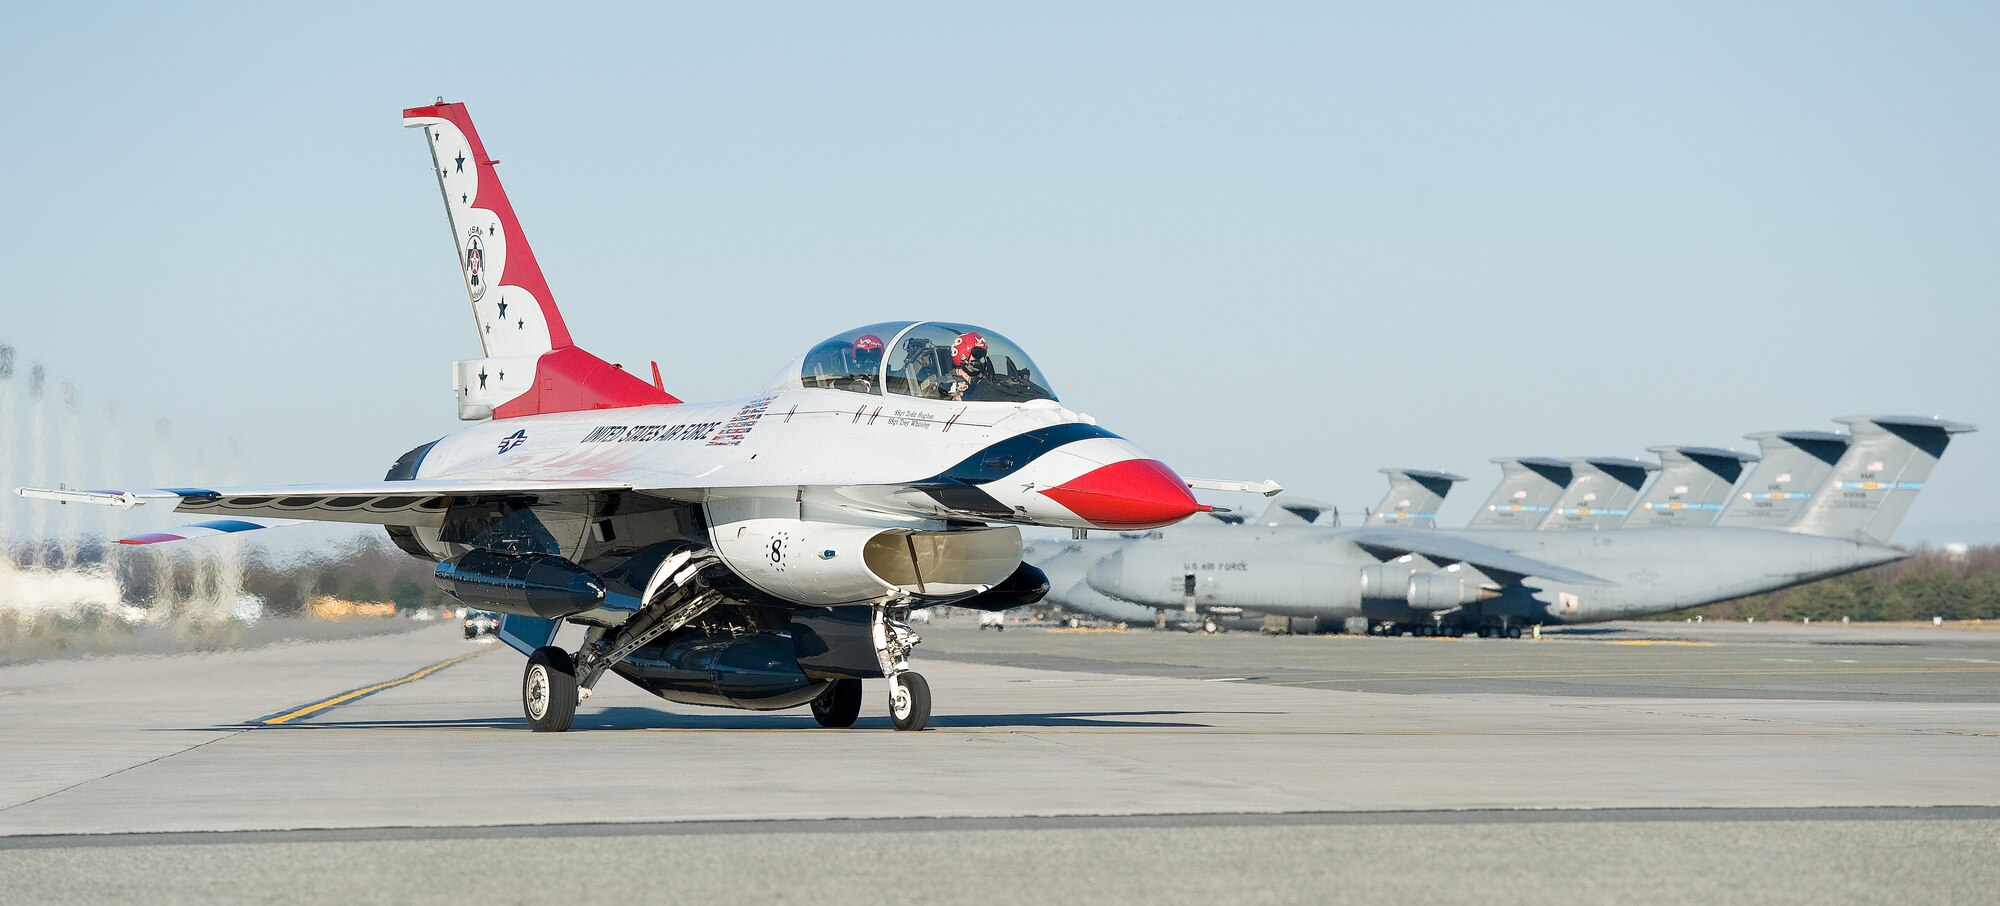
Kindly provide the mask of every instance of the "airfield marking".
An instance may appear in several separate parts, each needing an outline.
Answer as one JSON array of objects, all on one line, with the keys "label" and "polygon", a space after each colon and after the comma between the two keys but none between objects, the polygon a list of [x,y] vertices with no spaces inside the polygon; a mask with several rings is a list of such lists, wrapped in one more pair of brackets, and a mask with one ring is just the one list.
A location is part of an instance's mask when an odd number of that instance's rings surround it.
[{"label": "airfield marking", "polygon": [[1830,676],[1895,674],[2000,673],[2000,668],[1906,668],[1685,670],[1568,673],[1549,672],[1493,673],[1407,673],[1367,676],[1342,677],[1266,683],[1270,685],[1312,685],[1349,682],[1384,682],[1467,679],[1492,680],[1525,679],[1560,679],[1687,676],[1691,677],[1766,676],[1801,675]]},{"label": "airfield marking", "polygon": [[438,671],[494,650],[490,647],[482,649],[434,664],[397,679],[353,690],[291,711],[275,717],[254,721],[259,725],[270,726],[279,725],[332,708],[355,699],[421,679]]},{"label": "airfield marking", "polygon": [[1679,640],[1614,640],[1604,643],[1609,645],[1626,646],[1650,646],[1655,645],[1693,647],[1713,647],[1716,643],[1710,642]]}]

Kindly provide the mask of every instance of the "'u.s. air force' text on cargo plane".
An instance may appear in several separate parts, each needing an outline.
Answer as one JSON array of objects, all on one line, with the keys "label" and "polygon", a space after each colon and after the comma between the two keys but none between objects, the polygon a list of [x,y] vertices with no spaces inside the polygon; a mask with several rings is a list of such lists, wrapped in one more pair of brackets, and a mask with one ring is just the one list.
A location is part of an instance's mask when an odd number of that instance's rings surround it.
[{"label": "'u.s. air force' text on cargo plane", "polygon": [[[851,726],[860,708],[862,678],[888,677],[890,713],[897,729],[921,729],[929,716],[929,687],[907,662],[916,638],[905,619],[911,606],[942,602],[994,610],[1034,601],[1047,589],[1041,572],[1022,563],[1019,525],[1126,530],[1167,526],[1203,509],[1171,468],[1056,400],[1047,378],[1021,349],[995,332],[965,324],[907,321],[859,327],[816,345],[768,387],[747,400],[685,404],[663,390],[656,365],[651,384],[576,347],[463,104],[405,109],[404,125],[421,129],[433,161],[483,354],[454,368],[459,416],[481,422],[409,451],[379,483],[102,491],[20,489],[24,496],[130,507],[156,500],[212,518],[196,526],[124,540],[151,543],[315,520],[382,525],[404,551],[437,563],[439,584],[470,605],[505,613],[501,637],[529,657],[522,688],[524,711],[535,730],[567,730],[579,700],[609,671],[671,701],[763,710],[809,705],[822,726]],[[573,652],[551,645],[562,620],[586,627],[582,648]],[[1195,483],[1243,491],[1240,482]]]},{"label": "'u.s. air force' text on cargo plane", "polygon": [[1088,568],[1085,580],[1098,593],[1139,605],[1171,609],[1219,607],[1325,619],[1364,617],[1372,624],[1428,634],[1470,631],[1516,635],[1521,625],[1600,621],[1669,611],[1795,585],[1899,559],[1886,543],[1953,435],[1973,428],[1932,418],[1858,415],[1843,419],[1849,434],[1790,433],[1762,435],[1764,458],[1714,527],[1679,526],[1583,532],[1490,529],[1438,530],[1271,528],[1230,532],[1190,527],[1126,542]]}]

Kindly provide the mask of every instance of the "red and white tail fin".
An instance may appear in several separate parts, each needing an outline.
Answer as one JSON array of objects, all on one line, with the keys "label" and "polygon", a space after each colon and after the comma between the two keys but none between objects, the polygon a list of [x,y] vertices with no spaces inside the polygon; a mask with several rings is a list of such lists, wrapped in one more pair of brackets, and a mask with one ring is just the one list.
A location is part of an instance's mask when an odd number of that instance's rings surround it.
[{"label": "red and white tail fin", "polygon": [[472,419],[679,402],[661,389],[576,347],[497,175],[463,103],[440,103],[403,110],[404,126],[423,128],[444,198],[452,239],[475,319],[483,358],[457,363],[454,373],[461,418]]}]

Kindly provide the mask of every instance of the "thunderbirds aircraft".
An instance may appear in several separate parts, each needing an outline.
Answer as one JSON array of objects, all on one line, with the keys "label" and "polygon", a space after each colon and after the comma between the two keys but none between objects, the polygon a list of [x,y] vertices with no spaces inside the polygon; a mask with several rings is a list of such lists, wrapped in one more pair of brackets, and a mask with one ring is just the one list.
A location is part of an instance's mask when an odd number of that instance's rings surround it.
[{"label": "thunderbirds aircraft", "polygon": [[[1614,531],[1535,531],[1536,520],[1516,529],[1449,530],[1278,528],[1232,533],[1178,528],[1121,545],[1089,566],[1085,580],[1094,591],[1125,602],[1170,610],[1221,608],[1333,620],[1359,616],[1386,631],[1455,635],[1467,630],[1518,638],[1522,625],[1598,621],[1665,612],[1796,585],[1905,557],[1886,543],[1952,437],[1972,427],[1936,419],[1904,416],[1858,416],[1841,419],[1849,433],[1781,432],[1756,435],[1764,451],[1758,466],[1713,526],[1632,527]],[[1506,477],[1493,499],[1522,502],[1481,512],[1523,514],[1552,510],[1570,480],[1549,475],[1570,465],[1560,460],[1501,460]],[[1741,457],[1706,455],[1725,473]]]},{"label": "thunderbirds aircraft", "polygon": [[[994,331],[962,323],[900,322],[861,326],[820,342],[749,399],[685,404],[662,388],[600,359],[576,346],[463,104],[440,102],[403,111],[404,125],[421,129],[434,164],[484,356],[454,367],[459,417],[478,423],[403,454],[382,481],[319,485],[102,491],[18,489],[24,496],[129,507],[157,502],[213,518],[185,529],[124,540],[148,544],[311,520],[378,524],[407,553],[435,562],[438,582],[465,603],[505,614],[500,637],[529,657],[522,681],[523,710],[535,731],[568,730],[577,704],[608,671],[670,701],[763,710],[809,705],[822,726],[849,726],[857,719],[864,678],[888,677],[890,713],[897,729],[922,729],[930,718],[930,689],[907,661],[918,639],[905,619],[911,607],[942,603],[997,610],[1032,602],[1047,592],[1042,572],[1021,562],[1020,525],[1117,530],[1149,530],[1203,511],[1187,487],[1250,490],[1244,483],[1186,481],[1133,444],[1058,402],[1046,376],[1021,348]],[[586,628],[579,651],[552,644],[564,620]]]}]

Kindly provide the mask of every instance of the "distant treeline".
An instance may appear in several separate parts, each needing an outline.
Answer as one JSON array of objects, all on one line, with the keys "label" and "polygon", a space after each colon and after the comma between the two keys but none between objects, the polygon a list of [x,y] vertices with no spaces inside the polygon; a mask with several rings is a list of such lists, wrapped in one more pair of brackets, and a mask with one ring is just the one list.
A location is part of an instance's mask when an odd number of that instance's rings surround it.
[{"label": "distant treeline", "polygon": [[263,599],[266,613],[281,616],[298,615],[313,597],[324,595],[355,602],[392,602],[402,611],[457,605],[455,600],[438,588],[433,578],[434,564],[416,559],[373,535],[358,535],[354,540],[324,555],[302,558],[277,559],[260,550],[253,551],[245,565],[243,589]]},{"label": "distant treeline", "polygon": [[1858,621],[1929,620],[1936,616],[1949,620],[2000,619],[2000,545],[1982,545],[1955,552],[1927,546],[1915,548],[1908,559],[1798,587],[1663,615],[1659,619],[1681,620],[1698,614],[1713,619],[1789,621],[1840,621],[1843,617]]},{"label": "distant treeline", "polygon": [[[324,595],[355,602],[393,602],[400,611],[452,606],[457,602],[435,586],[432,563],[413,558],[378,537],[362,534],[341,545],[310,553],[279,553],[253,546],[243,550],[241,588],[262,600],[266,615],[299,616],[312,598]],[[182,601],[206,598],[214,589],[215,560],[181,552],[182,556],[141,548],[118,559],[117,573],[127,604],[154,606],[167,599]],[[81,552],[80,561],[89,566],[104,560],[102,546],[90,546]]]}]

